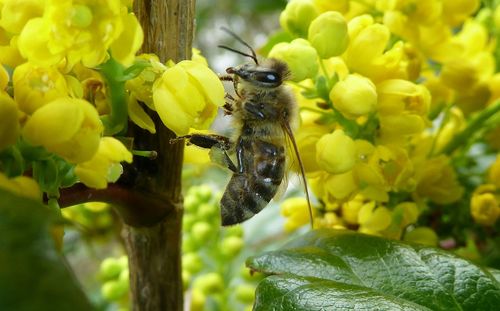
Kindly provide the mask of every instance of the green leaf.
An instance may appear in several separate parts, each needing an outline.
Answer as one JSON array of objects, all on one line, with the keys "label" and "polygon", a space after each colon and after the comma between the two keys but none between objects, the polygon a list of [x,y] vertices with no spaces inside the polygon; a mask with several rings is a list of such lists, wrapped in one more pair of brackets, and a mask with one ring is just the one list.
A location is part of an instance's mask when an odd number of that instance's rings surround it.
[{"label": "green leaf", "polygon": [[55,245],[49,233],[52,220],[50,211],[44,206],[37,202],[16,196],[0,189],[0,229],[1,235],[0,244],[0,310],[12,310],[21,311],[35,310],[39,311],[50,310],[70,310],[75,311],[94,310],[90,304],[73,276],[55,249]]},{"label": "green leaf", "polygon": [[283,249],[270,252],[248,259],[247,264],[252,269],[271,275],[259,284],[257,289],[254,310],[366,310],[497,310],[500,303],[500,285],[491,273],[455,255],[436,248],[390,240],[349,231],[341,231],[324,229],[310,232],[286,245]]}]

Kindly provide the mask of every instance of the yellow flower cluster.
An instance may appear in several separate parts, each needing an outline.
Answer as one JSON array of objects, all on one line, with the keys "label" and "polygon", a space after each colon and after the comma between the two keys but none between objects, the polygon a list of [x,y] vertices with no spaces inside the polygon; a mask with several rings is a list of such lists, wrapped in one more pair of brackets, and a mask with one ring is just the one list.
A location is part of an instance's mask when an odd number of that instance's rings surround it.
[{"label": "yellow flower cluster", "polygon": [[2,2],[2,15],[0,20],[6,39],[2,44],[6,50],[18,49],[19,59],[0,59],[2,63],[14,66],[23,62],[23,58],[34,64],[46,66],[53,65],[63,65],[68,68],[80,62],[89,67],[93,67],[103,63],[108,56],[108,50],[112,53],[114,58],[125,64],[131,64],[135,53],[142,43],[142,30],[135,16],[127,11],[127,7],[122,4],[120,0],[111,0],[103,2],[94,0],[75,1],[71,0],[7,0]]},{"label": "yellow flower cluster", "polygon": [[[98,66],[109,59],[109,54],[124,65],[130,65],[142,43],[142,31],[136,18],[120,0],[102,2],[93,0],[80,1],[25,0],[21,1],[7,0],[1,2],[0,31],[0,59],[1,67],[0,106],[1,113],[0,150],[20,152],[16,143],[35,147],[40,146],[76,167],[75,172],[80,181],[90,187],[103,188],[107,186],[107,177],[112,166],[122,161],[131,162],[131,153],[116,139],[103,136],[104,128],[100,115],[110,112],[104,79],[96,70],[89,68]],[[112,154],[102,154],[101,150],[106,149],[109,144],[119,145]],[[18,175],[23,171],[10,171],[8,175]],[[99,183],[95,182],[95,178],[104,180]],[[35,161],[39,159],[35,157],[28,160]],[[4,68],[9,68],[10,76]],[[44,174],[38,170],[34,174]]]},{"label": "yellow flower cluster", "polygon": [[145,104],[148,108],[157,112],[165,126],[179,136],[188,134],[190,129],[205,130],[210,126],[216,115],[218,108],[224,104],[224,87],[216,74],[207,67],[206,60],[195,50],[193,54],[193,60],[186,60],[175,64],[169,63],[165,65],[161,64],[155,56],[147,55],[140,56],[151,63],[151,67],[146,68],[139,76],[127,82],[127,87],[130,91],[129,104],[129,113],[131,120],[139,126],[155,134],[156,130],[152,120],[139,103],[139,101]]},{"label": "yellow flower cluster", "polygon": [[[162,64],[155,55],[135,55],[143,42],[143,33],[135,14],[128,12],[133,1],[115,0],[104,1],[92,0],[0,0],[0,163],[6,174],[6,185],[18,181],[9,178],[21,175],[32,166],[35,180],[43,180],[52,176],[53,182],[42,181],[41,190],[57,197],[58,187],[71,185],[77,180],[92,188],[105,189],[108,183],[116,181],[122,172],[121,161],[132,162],[132,154],[121,141],[111,136],[123,132],[129,119],[152,134],[157,130],[145,107],[156,112],[166,126],[179,135],[186,134],[191,128],[206,129],[214,118],[218,107],[224,104],[224,89],[218,78],[207,66],[206,60],[196,50],[192,61]],[[18,162],[10,168],[2,164],[4,160],[9,161],[13,158]]]},{"label": "yellow flower cluster", "polygon": [[[362,232],[437,244],[437,236],[428,228],[413,226],[421,214],[437,205],[458,204],[466,191],[458,180],[458,174],[451,157],[459,144],[467,145],[465,135],[460,142],[456,136],[466,130],[468,116],[489,106],[491,112],[499,110],[491,105],[500,97],[500,76],[495,74],[494,43],[489,37],[488,30],[474,15],[479,7],[479,1],[432,1],[396,0],[340,1],[292,0],[280,15],[281,28],[295,38],[290,42],[277,43],[269,52],[269,56],[285,60],[290,66],[301,111],[302,124],[296,137],[309,181],[319,202],[315,222],[318,227],[341,227],[357,229]],[[307,223],[297,218],[308,216],[303,211],[303,203],[293,201],[282,204],[289,231]],[[495,211],[484,207],[484,194],[474,196],[471,207],[474,219],[481,219],[477,214],[490,215]]]}]

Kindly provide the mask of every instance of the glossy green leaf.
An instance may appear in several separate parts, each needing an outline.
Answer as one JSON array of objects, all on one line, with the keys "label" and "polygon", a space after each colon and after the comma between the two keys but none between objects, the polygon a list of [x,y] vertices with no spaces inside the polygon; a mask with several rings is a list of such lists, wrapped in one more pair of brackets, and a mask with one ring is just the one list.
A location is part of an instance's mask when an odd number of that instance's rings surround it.
[{"label": "glossy green leaf", "polygon": [[262,281],[257,289],[254,310],[377,310],[497,310],[500,303],[500,284],[491,273],[453,254],[435,248],[414,244],[406,244],[399,241],[390,240],[349,231],[325,230],[313,231],[291,242],[282,249],[251,258],[246,263],[251,268],[271,276]]},{"label": "glossy green leaf", "polygon": [[52,215],[48,208],[34,201],[16,196],[0,189],[0,230],[1,234],[0,243],[0,310],[12,310],[21,311],[35,310],[39,311],[58,310],[84,311],[93,309],[65,263],[55,249],[54,243],[50,233]]}]

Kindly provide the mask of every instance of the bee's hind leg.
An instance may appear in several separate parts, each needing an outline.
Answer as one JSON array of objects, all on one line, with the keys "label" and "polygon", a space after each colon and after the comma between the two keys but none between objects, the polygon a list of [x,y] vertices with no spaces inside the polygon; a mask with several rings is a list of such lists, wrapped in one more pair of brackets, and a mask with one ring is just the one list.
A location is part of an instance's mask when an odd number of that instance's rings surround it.
[{"label": "bee's hind leg", "polygon": [[181,136],[170,140],[170,143],[174,143],[181,140],[186,140],[188,144],[192,144],[202,148],[211,149],[210,154],[213,161],[222,165],[229,168],[231,171],[236,172],[237,168],[236,166],[230,158],[227,152],[233,148],[233,144],[229,138],[224,136],[212,134],[191,134],[189,135]]}]

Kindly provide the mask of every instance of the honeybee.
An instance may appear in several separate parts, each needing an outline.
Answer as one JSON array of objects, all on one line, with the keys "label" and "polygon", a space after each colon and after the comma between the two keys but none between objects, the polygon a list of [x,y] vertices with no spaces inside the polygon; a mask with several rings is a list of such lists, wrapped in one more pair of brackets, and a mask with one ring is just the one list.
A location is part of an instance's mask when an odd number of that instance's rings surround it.
[{"label": "honeybee", "polygon": [[235,132],[233,138],[217,135],[193,134],[180,137],[174,140],[185,139],[189,143],[205,148],[209,148],[212,160],[221,164],[230,169],[233,174],[220,201],[221,211],[221,222],[223,226],[238,224],[250,218],[261,211],[277,193],[279,186],[285,183],[287,148],[289,139],[299,164],[307,198],[311,220],[312,216],[304,171],[291,126],[298,116],[297,106],[291,90],[282,83],[290,77],[290,72],[286,63],[276,59],[265,59],[260,64],[254,50],[244,41],[228,29],[222,28],[250,50],[251,55],[223,45],[218,46],[252,59],[254,63],[247,63],[226,69],[226,75],[219,76],[222,81],[233,81],[235,97],[226,94],[225,114],[231,115]]}]

